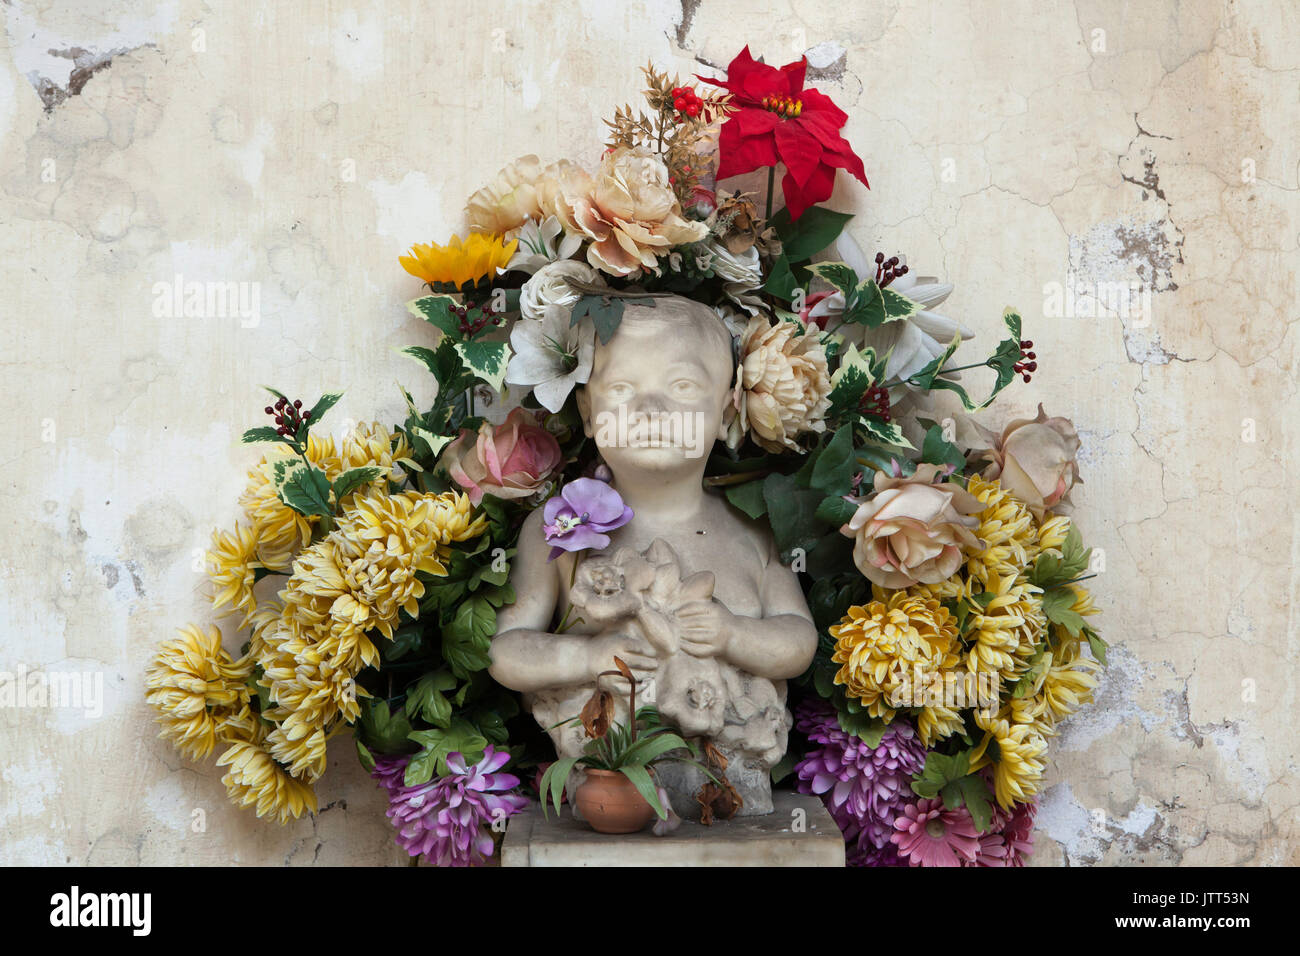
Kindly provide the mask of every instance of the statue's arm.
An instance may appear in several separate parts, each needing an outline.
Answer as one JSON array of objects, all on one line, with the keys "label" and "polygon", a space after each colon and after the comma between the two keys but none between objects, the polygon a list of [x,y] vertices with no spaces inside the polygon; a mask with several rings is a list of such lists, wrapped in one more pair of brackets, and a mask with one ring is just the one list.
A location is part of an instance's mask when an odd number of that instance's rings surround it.
[{"label": "statue's arm", "polygon": [[796,575],[781,563],[773,547],[767,556],[761,585],[762,619],[737,617],[735,631],[727,645],[726,657],[732,664],[754,675],[774,680],[789,679],[802,674],[812,661],[817,645],[816,630]]},{"label": "statue's arm", "polygon": [[490,648],[492,663],[489,670],[493,678],[506,687],[526,692],[581,682],[589,677],[587,660],[590,637],[557,635],[549,632],[559,598],[559,578],[555,565],[562,565],[561,571],[571,567],[572,556],[565,554],[553,564],[547,561],[549,552],[542,530],[542,510],[538,509],[528,516],[521,531],[510,577],[516,601],[500,610],[497,621],[497,631]]}]

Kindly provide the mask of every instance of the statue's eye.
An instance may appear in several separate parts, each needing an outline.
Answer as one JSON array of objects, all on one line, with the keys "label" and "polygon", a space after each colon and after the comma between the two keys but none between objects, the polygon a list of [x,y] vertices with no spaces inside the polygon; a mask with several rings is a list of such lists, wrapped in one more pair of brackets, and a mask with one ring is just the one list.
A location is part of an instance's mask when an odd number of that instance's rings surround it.
[{"label": "statue's eye", "polygon": [[617,382],[608,386],[606,391],[609,399],[616,402],[624,402],[630,399],[634,394],[634,390],[627,382]]},{"label": "statue's eye", "polygon": [[674,397],[678,398],[687,399],[695,397],[699,394],[700,389],[699,384],[689,379],[680,379],[671,384],[671,392]]}]

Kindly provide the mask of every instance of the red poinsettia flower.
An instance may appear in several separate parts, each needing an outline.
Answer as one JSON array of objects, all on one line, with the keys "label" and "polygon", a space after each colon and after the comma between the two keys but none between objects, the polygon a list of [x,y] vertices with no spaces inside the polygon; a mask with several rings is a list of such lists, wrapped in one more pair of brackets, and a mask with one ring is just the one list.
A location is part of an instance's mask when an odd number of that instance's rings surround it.
[{"label": "red poinsettia flower", "polygon": [[810,206],[828,198],[832,194],[835,170],[842,167],[869,188],[862,161],[839,133],[848,116],[818,90],[803,87],[807,62],[805,58],[778,68],[754,61],[747,45],[728,67],[726,81],[697,77],[731,92],[735,109],[723,125],[720,134],[720,159],[717,177],[721,179],[783,162],[788,170],[782,181],[782,191],[792,219],[796,219]]}]

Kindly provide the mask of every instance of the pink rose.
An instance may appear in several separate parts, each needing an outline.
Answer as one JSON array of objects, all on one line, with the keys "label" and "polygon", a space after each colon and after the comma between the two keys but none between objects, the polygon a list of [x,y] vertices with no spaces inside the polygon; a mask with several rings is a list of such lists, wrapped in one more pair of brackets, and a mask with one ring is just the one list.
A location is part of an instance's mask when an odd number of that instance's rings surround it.
[{"label": "pink rose", "polygon": [[941,466],[921,463],[912,477],[902,477],[876,472],[873,494],[858,503],[857,513],[841,529],[841,534],[855,539],[854,562],[867,579],[888,589],[902,589],[918,584],[941,584],[958,570],[964,559],[963,549],[976,550],[983,544],[971,530],[979,525],[975,515],[982,507],[975,497],[954,482],[932,483]]},{"label": "pink rose", "polygon": [[1041,520],[1044,510],[1059,503],[1079,479],[1076,458],[1081,443],[1071,422],[1063,417],[1048,418],[1040,403],[1037,418],[1015,420],[1009,423],[1000,436],[980,428],[981,433],[993,444],[991,448],[975,456],[975,460],[989,461],[981,477],[998,480],[1002,486],[1027,504],[1032,512]]},{"label": "pink rose", "polygon": [[562,454],[556,439],[536,422],[524,408],[514,408],[499,427],[483,422],[476,435],[467,429],[445,449],[442,458],[452,479],[465,490],[474,506],[480,504],[485,493],[504,499],[522,498],[537,492],[561,460]]}]

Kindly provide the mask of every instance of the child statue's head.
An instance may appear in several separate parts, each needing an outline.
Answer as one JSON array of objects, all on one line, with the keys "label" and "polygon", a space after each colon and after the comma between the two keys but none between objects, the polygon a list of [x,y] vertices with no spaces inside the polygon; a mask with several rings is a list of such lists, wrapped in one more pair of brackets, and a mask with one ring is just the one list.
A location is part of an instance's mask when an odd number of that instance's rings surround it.
[{"label": "child statue's head", "polygon": [[701,302],[677,296],[656,299],[653,307],[629,301],[618,329],[607,345],[597,345],[590,379],[577,395],[586,434],[594,438],[602,456],[617,476],[621,470],[665,471],[702,468],[715,440],[726,436],[726,411],[730,403],[734,369],[731,336],[721,318]]}]

